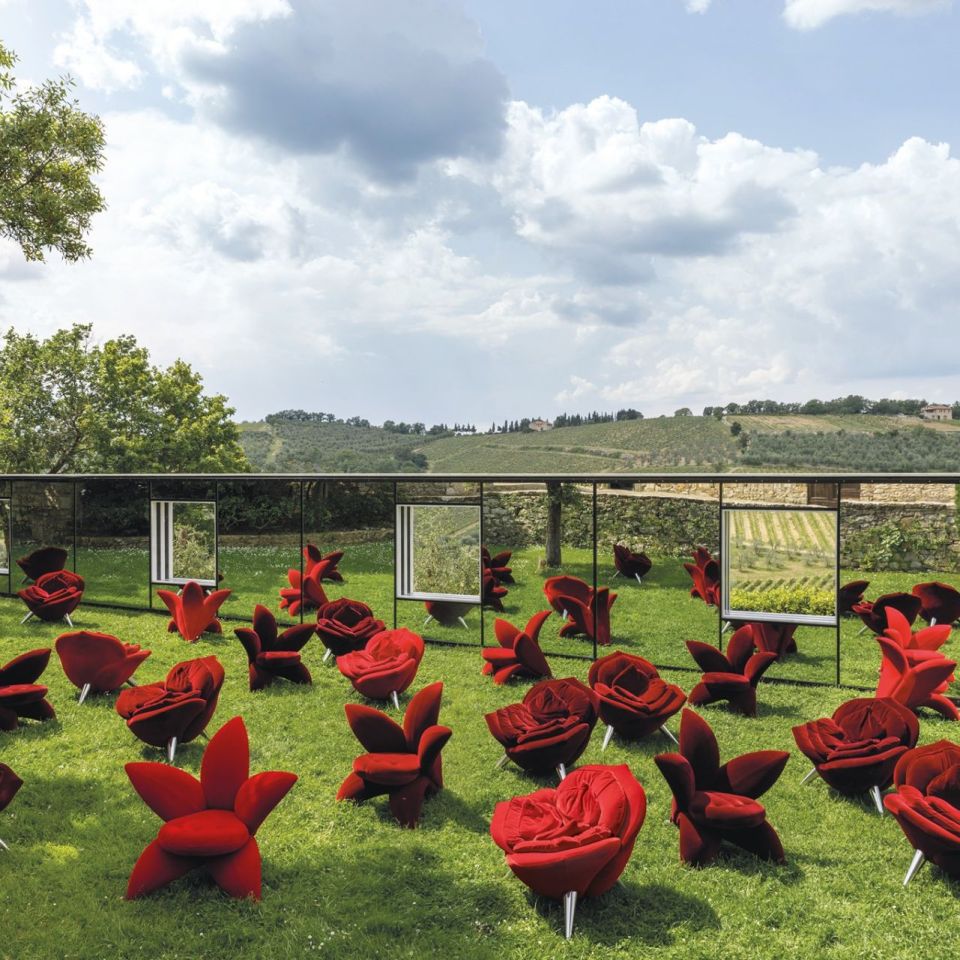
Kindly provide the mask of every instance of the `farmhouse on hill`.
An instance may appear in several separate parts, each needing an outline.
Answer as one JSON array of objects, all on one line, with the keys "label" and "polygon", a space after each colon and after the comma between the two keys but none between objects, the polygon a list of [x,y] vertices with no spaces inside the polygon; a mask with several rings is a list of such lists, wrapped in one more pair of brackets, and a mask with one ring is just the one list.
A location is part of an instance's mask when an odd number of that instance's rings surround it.
[{"label": "farmhouse on hill", "polygon": [[553,425],[550,421],[537,418],[538,419],[531,420],[529,426],[531,431],[536,432],[543,432],[552,429]]},{"label": "farmhouse on hill", "polygon": [[947,404],[929,404],[921,409],[921,418],[929,420],[948,421],[952,419],[952,407]]}]

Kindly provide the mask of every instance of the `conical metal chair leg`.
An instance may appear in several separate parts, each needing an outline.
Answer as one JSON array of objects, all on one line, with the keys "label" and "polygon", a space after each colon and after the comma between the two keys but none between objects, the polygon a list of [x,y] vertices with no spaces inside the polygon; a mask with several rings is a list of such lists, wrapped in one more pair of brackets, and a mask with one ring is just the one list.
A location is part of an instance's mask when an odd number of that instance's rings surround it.
[{"label": "conical metal chair leg", "polygon": [[1,839],[0,840],[0,849],[4,850],[9,852],[9,848],[5,842]]},{"label": "conical metal chair leg", "polygon": [[601,752],[605,751],[614,734],[614,729],[611,725],[607,725],[606,730],[601,749]]},{"label": "conical metal chair leg", "polygon": [[639,585],[641,586],[643,585],[643,581],[639,574],[635,574],[635,577]]},{"label": "conical metal chair leg", "polygon": [[468,625],[462,616],[457,618],[463,627],[463,628],[469,630],[469,626]]},{"label": "conical metal chair leg", "polygon": [[64,614],[64,618],[69,626],[73,629],[74,625],[73,622],[69,614]]},{"label": "conical metal chair leg", "polygon": [[174,764],[177,746],[177,737],[171,737],[168,742],[167,747],[167,755],[169,763]]},{"label": "conical metal chair leg", "polygon": [[660,726],[660,731],[664,734],[675,744],[679,746],[679,742],[677,738],[665,725]]},{"label": "conical metal chair leg", "polygon": [[812,778],[817,774],[817,768],[813,767],[803,778],[800,782],[800,785],[804,785]]},{"label": "conical metal chair leg", "polygon": [[90,692],[91,688],[91,683],[85,683],[82,687],[78,700],[78,705],[82,705]]},{"label": "conical metal chair leg", "polygon": [[502,769],[506,766],[510,758],[505,752],[498,760],[495,765],[496,769]]},{"label": "conical metal chair leg", "polygon": [[323,664],[324,662],[325,664],[332,655],[332,650],[329,648],[327,648],[322,659]]},{"label": "conical metal chair leg", "polygon": [[33,617],[34,615],[32,611],[29,611],[22,619],[20,622],[21,625],[25,623]]},{"label": "conical metal chair leg", "polygon": [[566,939],[571,939],[573,934],[574,923],[577,900],[577,895],[576,891],[571,891],[564,894],[564,931]]},{"label": "conical metal chair leg", "polygon": [[916,850],[915,854],[903,881],[903,886],[906,887],[927,860],[924,854],[921,850]]},{"label": "conical metal chair leg", "polygon": [[426,618],[423,622],[422,626],[426,626],[433,618],[432,614],[428,614]]},{"label": "conical metal chair leg", "polygon": [[721,631],[721,635],[725,634],[729,630],[731,629],[731,625],[729,621],[726,621]]},{"label": "conical metal chair leg", "polygon": [[883,816],[884,810],[883,802],[880,790],[878,786],[875,786],[870,789],[870,794],[880,815]]},{"label": "conical metal chair leg", "polygon": [[566,778],[567,774],[565,764],[561,763],[556,766],[556,771],[559,778],[562,782]]},{"label": "conical metal chair leg", "polygon": [[400,706],[397,692],[392,690],[391,696],[394,707],[399,711],[400,710]]}]

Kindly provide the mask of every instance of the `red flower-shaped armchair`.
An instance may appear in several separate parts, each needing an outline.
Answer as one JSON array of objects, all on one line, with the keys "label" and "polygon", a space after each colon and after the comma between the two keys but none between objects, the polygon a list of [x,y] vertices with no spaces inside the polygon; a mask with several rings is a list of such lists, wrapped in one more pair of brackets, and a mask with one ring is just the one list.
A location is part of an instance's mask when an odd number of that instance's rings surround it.
[{"label": "red flower-shaped armchair", "polygon": [[914,849],[915,854],[903,882],[905,887],[928,858],[952,877],[960,877],[960,746],[944,740],[908,751],[898,761],[893,778],[898,791],[883,800]]},{"label": "red flower-shaped armchair", "polygon": [[337,794],[337,800],[351,800],[359,802],[387,793],[392,814],[402,826],[414,828],[419,820],[424,800],[439,791],[443,787],[441,751],[452,734],[450,728],[438,724],[443,684],[438,682],[421,689],[411,700],[404,715],[402,727],[378,710],[363,705],[347,704],[345,708],[347,720],[353,732],[367,752],[353,762],[353,771],[343,782]]},{"label": "red flower-shaped armchair", "polygon": [[18,656],[0,668],[0,730],[8,731],[18,728],[20,718],[42,721],[55,718],[55,711],[46,698],[48,688],[35,682],[46,669],[51,652],[49,648],[32,650]]},{"label": "red flower-shaped armchair", "polygon": [[931,625],[942,624],[949,625],[960,619],[960,592],[950,585],[939,582],[926,582],[915,585],[912,589],[912,594],[920,599],[921,605],[919,617]]},{"label": "red flower-shaped armchair", "polygon": [[815,765],[802,782],[817,774],[835,790],[850,797],[869,792],[881,815],[883,811],[880,791],[891,783],[895,766],[900,757],[915,744],[919,735],[919,724],[913,713],[893,699],[856,698],[841,704],[831,718],[823,718],[793,727],[793,734],[798,747]]},{"label": "red flower-shaped armchair", "polygon": [[665,726],[666,721],[681,709],[687,697],[680,688],[663,680],[653,664],[639,656],[616,651],[592,663],[589,673],[589,684],[599,699],[599,715],[608,726],[602,749],[606,748],[614,732],[627,739],[641,739],[660,729],[676,743],[676,739]]},{"label": "red flower-shaped armchair", "polygon": [[[912,710],[925,707],[935,710],[947,719],[960,721],[960,711],[945,694],[954,677],[955,661],[947,659],[939,651],[919,650],[906,650],[896,641],[887,637],[876,636],[882,652],[882,660],[876,696],[892,698]],[[938,630],[934,627],[927,630]]]},{"label": "red flower-shaped armchair", "polygon": [[636,552],[624,545],[618,543],[613,546],[614,562],[617,573],[628,579],[636,579],[642,586],[642,579],[652,567],[652,562],[643,551]]},{"label": "red flower-shaped armchair", "polygon": [[424,601],[427,616],[422,625],[426,626],[432,619],[444,627],[453,627],[459,624],[464,628],[469,629],[464,617],[473,608],[474,604],[456,601],[437,600],[433,601]]},{"label": "red flower-shaped armchair", "polygon": [[343,577],[337,567],[344,555],[344,551],[333,551],[325,556],[315,544],[307,543],[303,550],[305,574],[312,574],[315,568],[323,564],[320,574],[322,580],[333,582],[343,582]]},{"label": "red flower-shaped armchair", "polygon": [[406,690],[414,680],[424,653],[424,642],[420,636],[405,628],[384,631],[374,636],[364,648],[338,657],[337,665],[341,673],[350,680],[355,690],[367,699],[384,700],[392,698],[395,706],[399,709],[398,695]]},{"label": "red flower-shaped armchair", "polygon": [[912,594],[901,592],[896,592],[879,596],[875,601],[863,601],[853,606],[852,611],[860,617],[864,625],[860,632],[862,633],[869,629],[876,634],[882,634],[887,626],[887,608],[897,609],[907,620],[911,626],[919,614],[922,602],[919,597]]},{"label": "red flower-shaped armchair", "polygon": [[626,765],[611,766],[589,765],[572,772],[557,788],[540,790],[496,804],[490,828],[492,839],[504,852],[511,871],[537,895],[564,901],[566,939],[572,936],[577,897],[597,897],[608,891],[617,881],[627,864],[646,814],[646,797],[643,789]]},{"label": "red flower-shaped armchair", "polygon": [[232,592],[227,589],[216,590],[207,594],[201,585],[195,581],[188,581],[179,594],[169,590],[158,590],[157,594],[167,607],[171,614],[171,619],[168,624],[168,632],[179,632],[183,639],[189,642],[195,642],[204,632],[222,633],[222,626],[217,616],[220,607]]},{"label": "red flower-shaped armchair", "polygon": [[312,623],[297,624],[279,633],[276,619],[267,607],[257,604],[254,611],[252,628],[235,628],[235,634],[241,642],[248,656],[249,672],[249,687],[252,692],[271,685],[276,678],[283,678],[295,683],[310,684],[312,679],[309,671],[302,662],[300,651],[315,632],[315,627]]},{"label": "red flower-shaped armchair", "polygon": [[755,641],[752,625],[748,624],[733,632],[725,655],[711,645],[696,641],[687,641],[686,645],[693,658],[704,672],[699,683],[693,689],[688,696],[689,703],[695,707],[724,700],[728,701],[731,708],[745,716],[755,717],[757,712],[756,687],[763,674],[777,658],[776,653],[762,652],[753,653]]},{"label": "red flower-shaped armchair", "polygon": [[498,584],[508,583],[513,585],[512,569],[508,566],[513,551],[503,551],[493,556],[485,545],[481,550],[481,557],[484,569],[490,573]]},{"label": "red flower-shaped armchair", "polygon": [[751,622],[746,625],[751,629],[755,646],[759,652],[774,653],[778,660],[789,653],[797,653],[797,647],[794,635],[797,628],[795,624],[790,624],[767,622]]},{"label": "red flower-shaped armchair", "polygon": [[722,841],[726,840],[758,856],[782,863],[785,859],[782,845],[774,828],[767,822],[765,808],[756,800],[777,781],[789,757],[788,752],[768,750],[745,754],[720,765],[717,740],[708,723],[691,710],[684,709],[681,720],[679,753],[658,755],[654,760],[669,785],[674,797],[670,816],[680,829],[680,856],[683,861],[700,867],[715,859]]},{"label": "red flower-shaped armchair", "polygon": [[55,648],[66,676],[80,691],[79,703],[83,703],[89,692],[99,693],[116,691],[127,682],[132,683],[131,678],[141,663],[151,655],[151,650],[141,650],[138,644],[123,644],[116,636],[85,630],[62,634],[55,642]]},{"label": "red flower-shaped armchair", "polygon": [[691,577],[693,584],[690,591],[690,596],[700,598],[709,606],[719,606],[721,581],[719,564],[704,547],[699,547],[693,552],[694,563],[684,563],[683,565]]},{"label": "red flower-shaped armchair", "polygon": [[577,679],[569,678],[544,680],[531,687],[521,703],[513,704],[485,715],[489,731],[504,748],[505,753],[498,766],[511,760],[526,771],[538,774],[555,769],[561,780],[565,778],[567,768],[579,758],[586,748],[597,719],[599,703],[597,695]]},{"label": "red flower-shaped armchair", "polygon": [[53,546],[43,546],[24,556],[17,559],[16,562],[23,572],[26,580],[36,581],[45,574],[59,571],[65,568],[69,552],[64,548]]},{"label": "red flower-shaped armchair", "polygon": [[132,785],[147,805],[165,822],[155,839],[144,849],[129,878],[125,898],[134,899],[149,894],[195,869],[204,869],[224,892],[235,898],[261,898],[261,858],[255,835],[261,824],[299,778],[293,773],[273,771],[249,776],[249,741],[242,717],[234,717],[212,737],[203,755],[199,781],[187,772],[159,763],[128,763],[125,768]]},{"label": "red flower-shaped armchair", "polygon": [[601,645],[608,645],[610,641],[610,609],[618,596],[606,587],[599,587],[596,592],[584,581],[574,576],[562,575],[546,579],[543,589],[549,603],[566,621],[559,631],[562,637],[583,635]]},{"label": "red flower-shaped armchair", "polygon": [[[0,812],[2,812],[10,803],[23,784],[23,782],[8,765],[0,763]],[[4,841],[0,838],[0,849],[9,850],[9,848]]]},{"label": "red flower-shaped armchair", "polygon": [[507,588],[500,585],[494,576],[488,569],[483,572],[482,585],[482,605],[498,612],[504,612],[503,598],[507,596],[509,592]]},{"label": "red flower-shaped armchair", "polygon": [[311,565],[302,575],[299,570],[292,568],[288,569],[288,580],[290,587],[280,589],[280,609],[286,609],[291,616],[297,616],[303,611],[323,608],[329,601],[322,584],[325,579],[334,579],[329,575],[339,558],[335,553]]},{"label": "red flower-shaped armchair", "polygon": [[853,612],[853,607],[863,602],[863,595],[869,585],[869,581],[865,580],[854,580],[840,586],[838,593],[838,598],[837,607],[839,615]]},{"label": "red flower-shaped armchair", "polygon": [[149,745],[167,748],[169,761],[173,762],[178,744],[190,742],[203,732],[216,708],[224,677],[224,670],[215,655],[179,663],[171,669],[165,680],[121,691],[114,706],[135,736]]},{"label": "red flower-shaped armchair", "polygon": [[483,675],[492,675],[495,684],[500,685],[513,676],[539,678],[552,676],[549,665],[539,645],[538,638],[541,627],[552,611],[546,610],[534,615],[522,631],[507,621],[499,618],[495,620],[494,630],[499,646],[482,648],[481,654],[485,662],[482,671]]},{"label": "red flower-shaped armchair", "polygon": [[316,628],[316,632],[328,650],[323,657],[325,662],[330,655],[338,657],[356,650],[363,649],[372,637],[385,630],[384,622],[373,617],[371,608],[364,603],[346,598],[340,598],[320,606]]},{"label": "red flower-shaped armchair", "polygon": [[20,623],[26,623],[32,616],[47,622],[54,622],[64,618],[70,626],[74,626],[69,615],[80,605],[85,585],[83,578],[69,570],[60,570],[41,575],[35,583],[19,591],[18,596],[24,601],[29,611]]}]

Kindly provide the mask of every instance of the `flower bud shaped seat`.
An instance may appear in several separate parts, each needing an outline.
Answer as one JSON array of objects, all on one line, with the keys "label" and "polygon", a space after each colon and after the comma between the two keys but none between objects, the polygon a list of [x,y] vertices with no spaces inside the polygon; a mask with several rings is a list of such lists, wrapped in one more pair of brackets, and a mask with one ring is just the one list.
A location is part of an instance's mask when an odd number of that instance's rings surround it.
[{"label": "flower bud shaped seat", "polygon": [[513,584],[512,569],[508,566],[513,551],[503,551],[495,555],[491,555],[489,550],[484,546],[481,550],[481,558],[484,570],[490,573],[498,584]]},{"label": "flower bud shaped seat", "polygon": [[863,595],[869,585],[869,581],[865,580],[854,580],[842,585],[839,589],[837,605],[838,615],[854,612],[852,607],[863,602]]},{"label": "flower bud shaped seat", "polygon": [[16,562],[23,572],[26,579],[35,581],[45,574],[59,571],[65,568],[68,557],[68,551],[64,548],[53,546],[43,546],[22,557],[18,558]]},{"label": "flower bud shaped seat", "polygon": [[167,590],[158,590],[157,594],[167,607],[171,614],[171,619],[168,624],[168,632],[178,632],[186,642],[194,642],[204,633],[209,632],[218,634],[222,633],[222,626],[217,616],[220,607],[232,592],[227,589],[215,590],[208,594],[198,582],[192,580],[185,583],[180,594]]},{"label": "flower bud shaped seat", "polygon": [[935,581],[916,584],[912,589],[912,594],[920,599],[921,605],[919,617],[931,625],[938,624],[951,624],[960,619],[960,591],[947,584]]},{"label": "flower bud shaped seat", "polygon": [[528,622],[522,631],[507,621],[499,618],[495,620],[494,630],[499,646],[482,648],[481,653],[484,663],[482,671],[483,675],[492,675],[495,684],[500,685],[512,677],[540,678],[552,676],[550,667],[539,645],[539,633],[544,622],[553,612],[548,610],[535,614]]},{"label": "flower bud shaped seat", "polygon": [[362,602],[345,598],[327,602],[319,608],[316,626],[316,632],[330,654],[336,657],[364,648],[372,637],[385,630],[384,622],[373,617],[371,608]]},{"label": "flower bud shaped seat", "polygon": [[360,695],[372,700],[386,700],[392,697],[397,705],[397,697],[411,685],[416,675],[424,653],[424,643],[420,636],[405,628],[380,632],[374,636],[363,649],[339,656],[337,660],[337,667]]},{"label": "flower bud shaped seat", "polygon": [[280,609],[286,609],[291,617],[300,616],[300,612],[323,608],[329,601],[322,584],[335,564],[334,560],[327,558],[318,561],[310,567],[309,572],[300,573],[298,569],[292,568],[288,569],[288,577],[289,587],[280,589]]},{"label": "flower bud shaped seat", "polygon": [[265,607],[258,604],[254,611],[252,628],[235,628],[235,634],[241,642],[248,656],[249,685],[251,691],[259,690],[271,685],[275,679],[282,678],[294,683],[310,684],[312,680],[310,672],[302,662],[300,651],[315,633],[315,627],[313,623],[296,624],[279,633],[276,617]]},{"label": "flower bud shaped seat", "polygon": [[921,599],[913,594],[901,592],[896,592],[879,596],[876,601],[863,601],[853,606],[852,611],[860,617],[864,625],[864,630],[868,629],[877,634],[882,634],[887,626],[887,609],[892,607],[897,610],[907,619],[908,623],[912,625],[919,614],[922,604]]},{"label": "flower bud shaped seat", "polygon": [[691,596],[701,599],[709,606],[719,606],[720,600],[720,568],[718,563],[705,548],[699,547],[693,553],[694,564],[688,563],[683,564],[693,582],[690,592]]},{"label": "flower bud shaped seat", "polygon": [[624,545],[618,543],[613,546],[614,563],[617,573],[628,579],[635,579],[642,584],[642,580],[652,567],[652,562],[643,551],[636,552]]},{"label": "flower bud shaped seat", "polygon": [[72,623],[70,616],[81,603],[85,585],[83,578],[67,569],[41,575],[35,583],[19,591],[18,595],[26,605],[29,611],[22,623],[34,617],[46,622],[55,622],[64,618],[71,627]]},{"label": "flower bud shaped seat", "polygon": [[141,650],[138,644],[125,644],[113,635],[88,631],[77,631],[63,634],[55,640],[55,648],[66,676],[81,692],[80,703],[90,692],[97,693],[114,692],[130,681],[140,664],[151,655],[151,650]]},{"label": "flower bud shaped seat", "polygon": [[303,549],[304,565],[304,574],[311,575],[316,567],[321,566],[321,580],[333,582],[343,582],[343,577],[337,567],[344,555],[344,551],[334,551],[324,556],[321,550],[313,544],[307,543]]},{"label": "flower bud shaped seat", "polygon": [[424,627],[433,619],[442,627],[454,627],[459,626],[467,628],[464,617],[474,608],[475,604],[457,601],[437,600],[423,601],[427,614]]},{"label": "flower bud shaped seat", "polygon": [[756,687],[764,673],[777,658],[777,654],[765,652],[754,653],[754,634],[751,625],[747,624],[734,632],[729,641],[726,656],[711,645],[695,641],[687,641],[686,646],[698,665],[705,671],[699,683],[693,688],[688,696],[689,703],[695,707],[725,700],[729,702],[730,708],[746,716],[753,717],[757,715]]},{"label": "flower bud shaped seat", "polygon": [[55,718],[55,711],[46,698],[48,688],[35,682],[47,667],[51,652],[49,648],[31,650],[18,656],[0,668],[0,732],[17,729],[20,719],[31,719],[41,721]]}]

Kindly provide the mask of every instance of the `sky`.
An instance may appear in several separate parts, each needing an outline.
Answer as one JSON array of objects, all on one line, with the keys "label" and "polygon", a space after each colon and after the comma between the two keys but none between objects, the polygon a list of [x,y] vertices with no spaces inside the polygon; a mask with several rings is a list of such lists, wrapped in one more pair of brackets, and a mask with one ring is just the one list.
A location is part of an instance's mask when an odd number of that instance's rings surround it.
[{"label": "sky", "polygon": [[182,356],[248,420],[288,407],[392,420],[477,423],[634,406],[648,416],[752,398],[795,400],[848,394],[960,400],[960,4],[945,0],[458,0],[0,0],[0,39],[19,54],[18,77],[24,84],[69,72],[81,105],[105,121],[108,159],[99,181],[109,209],[95,219],[87,262],[28,264],[13,244],[0,239],[0,326],[44,335],[75,322],[92,322],[97,340],[132,332],[163,365]]}]

